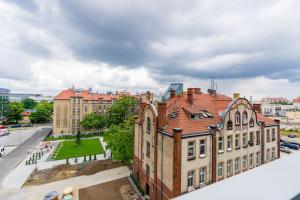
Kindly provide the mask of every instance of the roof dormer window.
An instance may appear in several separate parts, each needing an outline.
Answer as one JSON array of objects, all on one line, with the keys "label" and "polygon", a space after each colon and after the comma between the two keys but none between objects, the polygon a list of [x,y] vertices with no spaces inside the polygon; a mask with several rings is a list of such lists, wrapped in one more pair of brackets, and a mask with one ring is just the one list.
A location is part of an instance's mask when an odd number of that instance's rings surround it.
[{"label": "roof dormer window", "polygon": [[192,114],[190,115],[191,119],[196,119],[194,120],[199,119],[200,119],[200,115],[198,114]]}]

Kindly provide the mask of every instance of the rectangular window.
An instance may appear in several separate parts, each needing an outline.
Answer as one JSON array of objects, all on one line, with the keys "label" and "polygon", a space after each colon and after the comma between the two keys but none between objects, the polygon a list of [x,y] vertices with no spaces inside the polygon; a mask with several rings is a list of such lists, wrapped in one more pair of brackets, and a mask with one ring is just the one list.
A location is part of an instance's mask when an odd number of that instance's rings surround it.
[{"label": "rectangular window", "polygon": [[240,134],[236,134],[235,137],[235,147],[236,149],[240,148]]},{"label": "rectangular window", "polygon": [[252,168],[254,167],[254,154],[252,153],[250,154],[249,163],[249,167]]},{"label": "rectangular window", "polygon": [[275,129],[272,129],[272,140],[273,142],[276,138]]},{"label": "rectangular window", "polygon": [[206,140],[200,140],[199,150],[200,152],[200,157],[205,157],[206,153]]},{"label": "rectangular window", "polygon": [[206,167],[204,167],[200,168],[200,169],[199,173],[200,171],[199,176],[199,181],[200,185],[205,184],[206,180]]},{"label": "rectangular window", "polygon": [[150,157],[150,142],[147,141],[146,150],[146,156],[149,157]]},{"label": "rectangular window", "polygon": [[227,151],[231,151],[232,149],[232,135],[228,135],[227,138]]},{"label": "rectangular window", "polygon": [[260,143],[260,132],[258,130],[256,133],[256,144],[259,145]]},{"label": "rectangular window", "polygon": [[254,145],[254,132],[250,132],[250,138],[249,145],[252,146]]},{"label": "rectangular window", "polygon": [[270,149],[267,149],[266,154],[266,162],[269,162],[270,160]]},{"label": "rectangular window", "polygon": [[150,167],[147,163],[146,165],[146,175],[149,176],[150,174]]},{"label": "rectangular window", "polygon": [[188,142],[188,159],[190,160],[195,158],[195,141],[192,141]]},{"label": "rectangular window", "polygon": [[218,163],[218,177],[223,177],[223,172],[224,174],[223,167],[223,162],[219,162],[221,163]]},{"label": "rectangular window", "polygon": [[218,140],[218,149],[220,151],[218,152],[223,151],[223,137],[219,137]]},{"label": "rectangular window", "polygon": [[229,176],[227,177],[232,176],[232,160],[228,160],[227,163],[227,176]]},{"label": "rectangular window", "polygon": [[257,152],[256,155],[256,166],[259,166],[260,164],[260,160],[261,162],[260,158],[261,160],[260,152]]},{"label": "rectangular window", "polygon": [[247,164],[248,156],[246,155],[243,156],[242,164],[243,170],[247,170]]},{"label": "rectangular window", "polygon": [[275,147],[272,148],[272,152],[271,159],[274,160],[275,158]]},{"label": "rectangular window", "polygon": [[194,171],[189,171],[188,174],[188,181],[187,179],[188,183],[188,187],[193,187],[194,185]]},{"label": "rectangular window", "polygon": [[240,158],[238,157],[236,158],[235,159],[235,173],[239,173],[240,171]]},{"label": "rectangular window", "polygon": [[267,129],[267,134],[266,141],[269,142],[270,142],[270,131],[271,130]]},{"label": "rectangular window", "polygon": [[243,133],[243,147],[247,147],[248,143],[247,133]]}]

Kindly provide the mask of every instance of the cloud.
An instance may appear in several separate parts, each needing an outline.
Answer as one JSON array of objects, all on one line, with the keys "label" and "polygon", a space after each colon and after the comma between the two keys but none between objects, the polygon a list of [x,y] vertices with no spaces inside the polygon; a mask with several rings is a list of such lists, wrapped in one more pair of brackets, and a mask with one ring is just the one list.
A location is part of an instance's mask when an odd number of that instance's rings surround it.
[{"label": "cloud", "polygon": [[[0,2],[0,34],[4,37],[0,41],[0,79],[4,86],[17,90],[29,91],[33,88],[40,91],[53,92],[59,88],[70,87],[73,83],[81,87],[92,87],[107,90],[114,88],[127,88],[132,90],[153,89],[160,91],[171,82],[181,81],[188,85],[192,83],[198,83],[208,87],[208,78],[213,75],[217,77],[220,87],[224,92],[230,93],[234,90],[223,87],[242,89],[254,95],[261,96],[263,91],[266,94],[278,94],[278,87],[294,88],[300,84],[300,59],[298,55],[300,50],[300,27],[295,25],[300,23],[299,9],[300,2],[296,0],[257,0],[251,1],[229,0],[225,3],[221,1],[193,0],[188,3],[182,0],[175,0],[171,3],[161,0],[156,1],[124,0],[117,1],[101,0],[82,1],[76,0],[50,0],[40,1],[36,0],[26,1],[13,0],[5,2]],[[270,86],[267,92],[257,85],[257,90],[251,90],[246,87],[250,80]],[[282,89],[280,93],[287,96],[286,90]]]}]

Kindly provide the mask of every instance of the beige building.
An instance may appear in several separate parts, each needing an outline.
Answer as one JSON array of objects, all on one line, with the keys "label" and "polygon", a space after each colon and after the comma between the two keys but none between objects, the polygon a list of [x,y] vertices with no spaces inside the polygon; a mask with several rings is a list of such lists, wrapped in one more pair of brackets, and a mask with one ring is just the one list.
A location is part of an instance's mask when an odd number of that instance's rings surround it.
[{"label": "beige building", "polygon": [[105,114],[108,109],[114,101],[118,100],[121,94],[103,94],[93,93],[88,90],[67,89],[59,93],[54,99],[53,129],[53,133],[56,134],[63,133],[68,134],[70,133],[75,134],[80,128],[80,122],[86,114],[93,112]]},{"label": "beige building", "polygon": [[272,120],[256,112],[247,99],[243,98],[232,99],[224,95],[217,94],[215,91],[211,90],[206,94],[202,92],[200,88],[189,88],[188,91],[177,95],[172,90],[170,99],[164,103],[158,103],[157,107],[150,103],[145,103],[141,104],[140,115],[135,124],[134,149],[134,160],[133,167],[134,175],[138,180],[147,195],[152,199],[170,199],[183,194],[246,171],[273,160],[280,157],[279,144],[280,135],[279,123]]}]

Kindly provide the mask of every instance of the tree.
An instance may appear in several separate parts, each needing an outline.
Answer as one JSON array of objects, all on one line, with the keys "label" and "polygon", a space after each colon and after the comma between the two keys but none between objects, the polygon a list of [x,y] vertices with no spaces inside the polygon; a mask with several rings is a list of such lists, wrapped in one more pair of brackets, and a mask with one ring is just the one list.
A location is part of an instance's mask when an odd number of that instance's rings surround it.
[{"label": "tree", "polygon": [[108,109],[107,118],[107,125],[109,126],[113,124],[117,125],[118,124],[122,123],[130,118],[130,116],[134,115],[135,110],[137,103],[134,97],[126,96],[122,96],[117,102],[113,103],[111,107]]},{"label": "tree", "polygon": [[93,113],[86,114],[83,119],[80,123],[82,127],[83,128],[88,131],[95,130],[100,130],[104,128],[106,124],[106,117],[103,115],[98,114],[93,112]]},{"label": "tree", "polygon": [[133,129],[134,123],[133,116],[127,120],[120,124],[116,125],[112,125],[106,130],[104,134],[104,138],[108,145],[110,149],[113,153],[114,159],[120,160],[125,164],[129,164],[132,159],[133,155],[133,143],[134,127]]},{"label": "tree", "polygon": [[52,120],[53,109],[53,105],[49,103],[44,101],[45,102],[41,102],[35,107],[35,111],[31,113],[29,117],[31,122],[34,123],[44,123],[51,122]]},{"label": "tree", "polygon": [[22,120],[23,119],[23,115],[22,114],[24,111],[23,104],[18,102],[12,102],[8,104],[8,106],[7,119],[9,123],[14,123],[18,124],[19,120]]},{"label": "tree", "polygon": [[76,134],[75,142],[78,144],[76,145],[80,145],[81,141],[81,134],[79,130]]},{"label": "tree", "polygon": [[37,105],[38,104],[34,99],[26,98],[27,99],[23,99],[22,102],[24,109],[34,109]]}]

